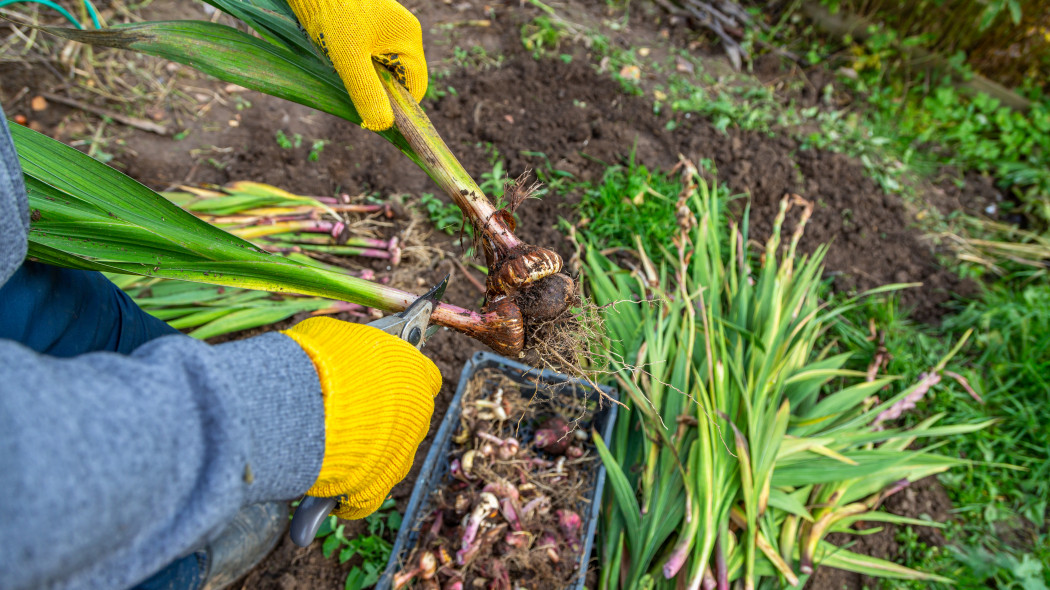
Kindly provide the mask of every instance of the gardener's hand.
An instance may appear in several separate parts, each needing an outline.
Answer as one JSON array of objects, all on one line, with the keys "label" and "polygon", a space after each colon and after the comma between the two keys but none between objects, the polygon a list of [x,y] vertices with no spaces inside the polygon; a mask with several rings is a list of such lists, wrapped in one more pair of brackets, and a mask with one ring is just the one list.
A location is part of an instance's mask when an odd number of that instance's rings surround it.
[{"label": "gardener's hand", "polygon": [[418,103],[424,95],[429,81],[422,43],[421,25],[409,11],[393,0],[289,0],[289,4],[304,28],[331,61],[342,79],[355,107],[362,118],[364,127],[374,131],[389,129],[393,123],[393,114],[388,98],[372,65],[372,57],[382,62],[409,91]]},{"label": "gardener's hand", "polygon": [[405,341],[369,326],[344,322],[328,317],[307,319],[283,333],[299,343],[312,360],[317,370],[324,399],[326,431],[325,452],[319,477],[306,494],[317,497],[342,497],[335,514],[346,519],[362,518],[376,511],[394,486],[408,474],[417,448],[427,433],[434,406],[433,399],[441,387],[441,376],[435,364]]}]

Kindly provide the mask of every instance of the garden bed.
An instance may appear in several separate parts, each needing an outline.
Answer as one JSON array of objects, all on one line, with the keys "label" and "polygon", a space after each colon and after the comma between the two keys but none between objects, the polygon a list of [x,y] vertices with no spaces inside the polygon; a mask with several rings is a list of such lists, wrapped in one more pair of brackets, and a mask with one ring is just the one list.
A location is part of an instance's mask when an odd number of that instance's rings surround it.
[{"label": "garden bed", "polygon": [[[796,192],[818,203],[802,246],[805,250],[830,241],[826,270],[841,289],[864,289],[892,282],[924,282],[924,287],[907,292],[902,299],[925,319],[937,319],[951,294],[969,287],[936,264],[935,256],[912,225],[913,215],[893,196],[888,196],[864,176],[861,164],[842,155],[804,149],[787,137],[729,129],[725,135],[700,118],[674,117],[677,127],[667,132],[669,116],[654,114],[651,99],[624,94],[619,84],[589,65],[581,48],[565,48],[571,59],[534,60],[521,46],[517,29],[526,18],[516,2],[494,2],[492,26],[443,28],[444,24],[491,17],[481,5],[464,8],[429,2],[405,2],[421,18],[434,73],[455,47],[483,47],[490,56],[503,56],[499,67],[454,71],[431,81],[446,94],[427,103],[428,114],[467,170],[477,178],[492,170],[494,152],[514,177],[528,167],[541,168],[547,162],[578,180],[599,181],[609,165],[622,164],[630,157],[654,170],[672,168],[681,153],[693,159],[712,158],[721,180],[733,190],[751,194],[755,238],[762,240],[782,195]],[[224,84],[201,79],[188,81],[198,93],[219,96],[194,119],[181,119],[186,132],[179,141],[115,124],[102,136],[112,139],[113,163],[152,188],[163,189],[179,184],[252,179],[308,194],[375,192],[382,195],[438,192],[429,179],[386,142],[345,122],[267,96],[226,90]],[[40,63],[0,62],[0,98],[8,115],[27,114],[46,132],[67,141],[82,140],[99,120],[71,107],[53,103],[44,111],[31,111],[30,99],[41,92],[60,92],[67,82]],[[241,583],[245,589],[341,588],[350,565],[324,558],[317,546],[300,550],[287,539]],[[459,371],[480,345],[460,335],[443,330],[430,339],[424,351],[440,367],[445,383],[438,398],[430,435],[419,448],[412,472],[393,492],[399,508],[404,511],[425,456],[451,400]],[[579,221],[572,207],[580,196],[569,191],[524,204],[519,236],[530,242],[551,247],[569,261],[573,250],[556,228],[559,218]],[[379,271],[399,285],[419,291],[452,270],[455,274],[444,300],[474,308],[480,295],[448,260],[436,255],[430,263]],[[661,25],[637,17],[629,30],[614,34],[614,42],[630,46],[655,40]],[[169,18],[204,18],[197,5],[179,0],[157,0],[150,8]],[[435,233],[430,242],[437,251],[458,254],[454,238]],[[283,148],[273,138],[277,130],[306,138],[301,147]],[[937,486],[922,486],[914,492],[929,495],[943,513],[947,500]],[[901,506],[902,514],[919,517],[928,503],[924,496]],[[892,543],[872,545],[872,555],[894,559]],[[307,159],[312,140],[328,141],[316,162]],[[393,223],[388,238],[405,228]],[[160,99],[161,113],[171,104]]]}]

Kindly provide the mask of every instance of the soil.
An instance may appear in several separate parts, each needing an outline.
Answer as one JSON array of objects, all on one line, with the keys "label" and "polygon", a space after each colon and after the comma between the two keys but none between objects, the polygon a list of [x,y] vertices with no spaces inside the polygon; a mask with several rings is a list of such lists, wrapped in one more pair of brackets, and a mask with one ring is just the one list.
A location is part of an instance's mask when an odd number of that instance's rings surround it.
[{"label": "soil", "polygon": [[[536,14],[513,0],[489,2],[487,6],[421,0],[404,2],[422,22],[434,86],[455,91],[424,105],[435,126],[475,179],[492,169],[492,149],[502,158],[511,177],[546,163],[581,180],[598,180],[608,164],[621,163],[631,156],[652,170],[669,170],[681,158],[714,160],[719,181],[750,197],[752,239],[765,240],[784,195],[796,193],[816,205],[801,246],[805,252],[830,242],[825,271],[837,290],[853,292],[897,282],[921,282],[923,286],[902,292],[901,299],[918,320],[936,322],[954,295],[971,293],[976,287],[937,265],[937,253],[914,226],[915,213],[864,176],[861,164],[841,154],[803,149],[789,137],[733,130],[723,133],[696,117],[676,115],[674,131],[668,131],[668,117],[654,115],[650,99],[624,94],[619,84],[593,67],[583,46],[562,47],[573,60],[536,60],[522,48],[518,32],[522,23]],[[192,83],[196,117],[186,117],[186,107],[169,96],[152,105],[186,133],[180,141],[123,126],[110,127],[114,165],[152,188],[247,179],[273,184],[302,194],[371,193],[387,196],[439,193],[430,179],[379,136],[307,108],[192,75],[187,68],[171,67],[163,71]],[[0,62],[0,99],[8,116],[27,115],[34,126],[66,142],[84,138],[99,118],[57,103],[40,112],[30,110],[30,99],[40,91],[63,92],[67,84],[58,71],[25,62]],[[302,550],[286,540],[236,588],[272,589],[341,588],[349,566],[324,559],[317,544]],[[404,511],[418,469],[451,398],[464,363],[482,345],[444,329],[428,341],[425,352],[438,365],[444,380],[429,435],[417,452],[413,470],[392,492]],[[523,203],[517,235],[528,242],[553,249],[568,259],[573,251],[557,228],[558,218],[572,219],[579,195],[569,192]],[[424,263],[410,261],[398,269],[377,268],[401,286],[419,291],[452,273],[445,301],[468,308],[478,308],[480,295],[446,254]],[[889,509],[912,517],[925,512],[936,519],[947,519],[950,504],[942,489],[933,480],[914,485],[888,500]],[[444,72],[455,47],[480,48],[503,61]],[[859,538],[854,550],[892,559],[898,551],[891,527],[878,534]],[[947,181],[933,199],[942,211],[980,206]],[[157,0],[147,9],[167,17],[202,18],[196,5],[178,0]],[[811,588],[858,588],[863,580],[821,570]],[[658,26],[642,19],[633,29],[612,33],[614,43],[658,37]],[[601,20],[605,3],[573,3],[574,15]],[[428,242],[439,253],[458,253],[452,239],[435,232]],[[303,137],[300,146],[285,150],[275,140],[276,130]],[[315,139],[327,141],[315,163],[306,158]],[[764,78],[777,76],[776,63],[768,59],[758,67]],[[491,26],[442,26],[490,18]],[[689,38],[676,27],[670,39]],[[988,181],[971,179],[977,186],[995,188]],[[348,535],[362,525],[349,523]],[[820,89],[822,79],[808,85]]]}]

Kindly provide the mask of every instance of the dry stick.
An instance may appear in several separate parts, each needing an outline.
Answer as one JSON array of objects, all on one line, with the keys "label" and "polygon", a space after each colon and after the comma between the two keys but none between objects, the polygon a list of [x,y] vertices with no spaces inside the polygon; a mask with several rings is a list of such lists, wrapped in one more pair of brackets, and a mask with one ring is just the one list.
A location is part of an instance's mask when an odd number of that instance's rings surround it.
[{"label": "dry stick", "polygon": [[42,91],[41,95],[49,100],[98,115],[141,130],[150,132],[165,136],[169,134],[167,127],[139,118],[126,116],[107,109],[93,106],[74,99]]},{"label": "dry stick", "polygon": [[486,293],[486,287],[468,272],[468,270],[458,259],[454,258],[450,258],[459,269],[465,278],[475,286],[482,294]]}]

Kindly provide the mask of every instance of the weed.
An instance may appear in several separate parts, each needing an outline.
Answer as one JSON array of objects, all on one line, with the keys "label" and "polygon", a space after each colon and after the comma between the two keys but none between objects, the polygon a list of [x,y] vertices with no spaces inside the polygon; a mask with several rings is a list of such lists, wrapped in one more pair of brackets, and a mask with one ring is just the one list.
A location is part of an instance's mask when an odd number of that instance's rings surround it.
[{"label": "weed", "polygon": [[500,207],[503,205],[502,200],[505,193],[506,186],[511,180],[505,170],[505,164],[497,149],[493,145],[489,144],[485,148],[489,155],[489,161],[493,168],[489,171],[483,172],[480,176],[479,187],[483,193],[489,196]]},{"label": "weed", "polygon": [[224,155],[233,152],[233,147],[226,147],[210,146],[206,148],[196,148],[189,150],[190,156],[196,160],[207,164],[218,170],[223,170],[230,164]]},{"label": "weed", "polygon": [[445,97],[448,93],[440,88],[435,84],[432,83],[428,85],[427,90],[424,96],[424,100],[433,102]]},{"label": "weed", "polygon": [[[429,193],[422,193],[419,202],[428,217],[437,229],[449,235],[455,235],[462,228],[469,236],[473,236],[471,224],[464,224],[464,220],[461,210],[455,205],[451,203],[446,203]],[[514,181],[506,174],[504,161],[495,147],[490,144],[485,146],[488,152],[492,169],[483,173],[478,177],[480,189],[500,207],[504,206],[503,197],[507,185]]]},{"label": "weed", "polygon": [[448,68],[441,68],[430,72],[427,90],[424,96],[424,100],[435,101],[439,100],[448,94],[451,88],[443,84],[439,84],[439,82],[447,79],[451,74],[452,70]]},{"label": "weed", "polygon": [[455,46],[453,49],[452,63],[457,67],[463,69],[470,69],[483,70],[491,68],[498,68],[503,64],[505,57],[501,55],[492,55],[483,47],[475,45],[467,49],[461,46]]},{"label": "weed", "polygon": [[972,574],[973,587],[979,586],[1002,588],[1018,588],[1022,590],[1046,590],[1046,572],[1043,564],[1031,554],[1026,553],[1018,557],[1008,552],[999,552],[993,553],[982,547],[969,547],[962,549],[950,546],[950,551],[956,561],[967,566],[968,573]]},{"label": "weed", "polygon": [[365,518],[367,531],[356,537],[348,538],[345,534],[345,525],[338,522],[337,516],[329,516],[318,531],[317,538],[323,538],[322,551],[326,560],[336,554],[340,565],[357,556],[361,557],[362,563],[350,569],[344,586],[348,590],[358,590],[375,584],[391,553],[392,545],[386,538],[400,529],[402,516],[394,509],[395,503],[393,499],[387,499],[376,512]]},{"label": "weed", "polygon": [[677,229],[674,206],[681,187],[678,181],[668,175],[651,172],[643,165],[637,163],[633,153],[626,164],[607,167],[600,185],[584,187],[582,199],[578,207],[579,225],[591,241],[610,247],[636,248],[635,236],[640,237],[647,251],[660,252],[660,247],[669,244]]},{"label": "weed", "polygon": [[644,94],[640,81],[642,73],[642,66],[634,48],[623,48],[613,45],[605,35],[595,34],[591,38],[591,45],[596,54],[601,56],[600,69],[607,69],[610,73],[612,78],[618,82],[625,93],[637,96]]},{"label": "weed", "polygon": [[83,139],[73,141],[69,144],[76,147],[87,146],[87,155],[103,163],[110,163],[116,155],[114,152],[120,151],[124,144],[122,139],[107,136],[105,132],[107,128],[112,126],[112,122],[109,118],[103,117],[103,119],[95,128],[92,132]]},{"label": "weed", "polygon": [[295,133],[290,139],[283,130],[278,129],[275,134],[275,138],[278,145],[283,149],[288,149],[299,148],[302,143],[302,134]]},{"label": "weed", "polygon": [[522,43],[526,50],[530,51],[535,59],[539,59],[550,53],[556,52],[567,34],[557,21],[549,16],[542,15],[521,26],[520,34]]},{"label": "weed", "polygon": [[534,167],[533,171],[541,185],[533,194],[538,198],[542,198],[548,194],[562,195],[575,188],[574,176],[571,172],[555,169],[546,154],[542,152],[523,150],[519,153],[524,157],[540,159],[541,164]]},{"label": "weed", "polygon": [[308,155],[307,160],[311,162],[315,162],[319,160],[321,154],[324,148],[329,142],[328,140],[318,139],[313,142]]},{"label": "weed", "polygon": [[431,221],[437,229],[449,235],[454,235],[463,227],[464,231],[470,232],[472,228],[464,226],[462,211],[455,204],[442,201],[430,193],[423,193],[418,201]]},{"label": "weed", "polygon": [[[671,75],[665,95],[673,112],[698,113],[711,120],[715,128],[724,133],[731,125],[744,130],[771,132],[772,124],[777,121],[779,102],[772,91],[762,86],[748,84],[730,87],[726,90],[716,91],[695,85],[691,79],[677,75]],[[658,102],[657,112],[661,106]]]},{"label": "weed", "polygon": [[818,124],[820,132],[811,132],[799,137],[801,149],[823,149],[846,154],[860,161],[869,177],[877,183],[887,194],[901,194],[909,184],[904,181],[907,172],[914,169],[917,162],[914,157],[914,149],[901,151],[893,149],[890,129],[886,135],[876,134],[871,128],[867,120],[860,115],[843,111],[822,111],[815,107],[798,110],[799,119],[792,122],[798,124],[807,120]]}]

